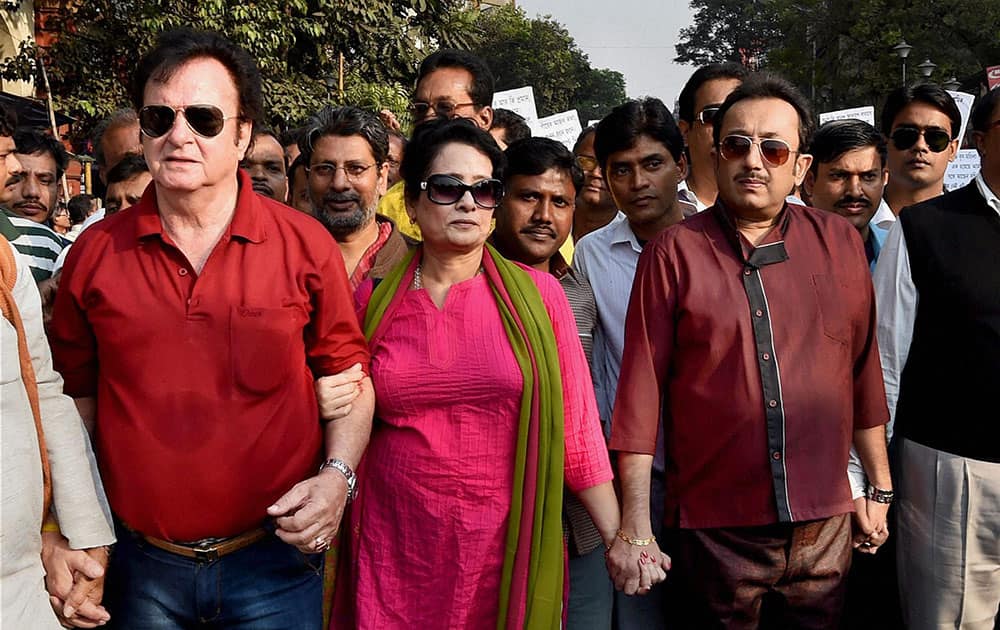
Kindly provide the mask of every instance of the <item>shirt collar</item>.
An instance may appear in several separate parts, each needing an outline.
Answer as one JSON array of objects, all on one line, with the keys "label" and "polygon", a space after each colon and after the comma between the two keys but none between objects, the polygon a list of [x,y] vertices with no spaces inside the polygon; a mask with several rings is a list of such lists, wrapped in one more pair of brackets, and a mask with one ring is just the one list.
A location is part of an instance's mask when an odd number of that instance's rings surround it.
[{"label": "shirt collar", "polygon": [[610,236],[609,245],[624,243],[630,244],[635,251],[641,253],[642,248],[628,221],[626,216],[620,210],[615,221],[611,224],[609,236]]},{"label": "shirt collar", "polygon": [[[235,211],[226,233],[226,237],[236,237],[254,243],[260,243],[267,237],[261,221],[261,213],[262,199],[252,190],[252,182],[248,174],[240,168],[237,172],[238,182],[238,196]],[[141,238],[156,235],[163,235],[163,229],[157,205],[155,181],[147,186],[139,203],[127,211],[136,213],[136,237]]]},{"label": "shirt collar", "polygon": [[1000,198],[993,192],[985,181],[981,172],[976,175],[975,181],[977,188],[989,207],[999,214],[1000,214]]},{"label": "shirt collar", "polygon": [[875,224],[884,229],[889,229],[896,220],[896,217],[888,205],[883,197],[880,201],[880,205],[871,219],[871,223]]}]

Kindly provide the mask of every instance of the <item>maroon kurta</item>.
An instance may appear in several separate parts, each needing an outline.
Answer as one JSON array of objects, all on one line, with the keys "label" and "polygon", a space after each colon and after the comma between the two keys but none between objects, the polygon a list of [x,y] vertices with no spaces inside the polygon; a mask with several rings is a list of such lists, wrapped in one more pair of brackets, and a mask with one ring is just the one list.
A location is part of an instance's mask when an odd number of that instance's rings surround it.
[{"label": "maroon kurta", "polygon": [[862,243],[856,230],[840,216],[803,207],[787,206],[780,222],[755,250],[741,237],[724,209],[718,205],[664,231],[646,247],[639,262],[626,322],[626,341],[613,422],[611,449],[653,455],[662,413],[667,461],[666,523],[691,528],[751,526],[822,518],[851,511],[852,503],[846,470],[853,430],[885,424],[888,417],[876,342],[873,291]]}]

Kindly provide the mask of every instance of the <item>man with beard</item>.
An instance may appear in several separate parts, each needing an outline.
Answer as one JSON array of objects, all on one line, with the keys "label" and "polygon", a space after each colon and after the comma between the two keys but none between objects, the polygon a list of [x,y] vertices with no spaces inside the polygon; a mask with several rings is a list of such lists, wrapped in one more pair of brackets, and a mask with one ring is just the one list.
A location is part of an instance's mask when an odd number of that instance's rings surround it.
[{"label": "man with beard", "polygon": [[573,220],[573,240],[577,241],[587,234],[607,225],[617,216],[618,211],[605,183],[602,172],[594,151],[594,141],[597,125],[592,125],[582,131],[573,149],[574,156],[584,175],[584,183],[577,196]]},{"label": "man with beard", "polygon": [[810,152],[814,158],[803,185],[813,207],[836,213],[846,218],[859,232],[864,243],[866,256],[872,272],[887,231],[871,221],[873,216],[882,203],[883,190],[889,177],[886,165],[886,143],[879,131],[869,124],[859,120],[841,120],[825,123],[815,133],[810,144]]},{"label": "man with beard", "polygon": [[25,258],[37,283],[49,278],[54,272],[57,258],[69,242],[50,228],[47,222],[58,201],[59,181],[68,162],[66,151],[58,141],[50,136],[31,129],[19,129],[14,136],[17,158],[21,165],[20,170],[9,174],[3,194],[4,212],[21,235],[10,242]]},{"label": "man with beard", "polygon": [[265,128],[255,129],[253,141],[250,147],[241,163],[241,167],[251,176],[254,191],[271,198],[281,203],[287,203],[288,183],[286,176],[286,165],[284,151],[277,136],[272,130]]},{"label": "man with beard", "polygon": [[392,221],[375,213],[378,203],[385,191],[389,166],[388,132],[376,114],[356,107],[347,106],[336,108],[327,106],[310,119],[299,142],[301,156],[307,166],[309,192],[315,216],[335,238],[341,250],[352,287],[356,288],[369,276],[382,277],[407,253],[408,243]]},{"label": "man with beard", "polygon": [[958,134],[961,127],[961,113],[951,96],[940,86],[929,84],[899,88],[889,94],[883,109],[880,123],[883,134],[888,138],[888,160],[889,180],[884,193],[886,206],[875,213],[874,221],[881,227],[888,230],[903,208],[926,201],[944,193],[944,178],[949,163],[955,159],[959,143]]}]

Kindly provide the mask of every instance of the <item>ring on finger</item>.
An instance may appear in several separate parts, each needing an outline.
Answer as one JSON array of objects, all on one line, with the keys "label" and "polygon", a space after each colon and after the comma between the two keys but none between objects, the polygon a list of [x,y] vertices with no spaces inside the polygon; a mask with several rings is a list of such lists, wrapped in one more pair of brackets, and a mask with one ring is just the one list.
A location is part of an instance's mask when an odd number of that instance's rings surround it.
[{"label": "ring on finger", "polygon": [[317,552],[323,551],[328,547],[329,543],[328,539],[318,536],[313,540],[313,545]]}]

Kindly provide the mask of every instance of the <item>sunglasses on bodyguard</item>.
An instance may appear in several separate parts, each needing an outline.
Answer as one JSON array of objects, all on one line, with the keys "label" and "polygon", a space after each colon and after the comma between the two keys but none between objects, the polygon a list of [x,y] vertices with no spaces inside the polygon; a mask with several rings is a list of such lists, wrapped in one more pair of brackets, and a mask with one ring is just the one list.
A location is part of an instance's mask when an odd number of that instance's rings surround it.
[{"label": "sunglasses on bodyguard", "polygon": [[448,205],[456,203],[464,196],[467,191],[471,193],[473,200],[477,206],[487,209],[494,209],[499,206],[504,194],[504,188],[502,182],[496,179],[485,179],[472,184],[466,184],[459,179],[450,175],[436,174],[428,177],[426,181],[420,182],[420,189],[427,191],[428,200],[439,205]]},{"label": "sunglasses on bodyguard", "polygon": [[173,128],[178,112],[183,113],[183,117],[190,130],[200,136],[207,138],[215,137],[221,133],[227,120],[239,117],[237,116],[225,116],[221,109],[211,105],[197,104],[176,108],[165,105],[151,105],[141,108],[139,112],[139,120],[141,131],[150,138],[158,138],[169,132]]},{"label": "sunglasses on bodyguard", "polygon": [[718,147],[720,155],[727,160],[741,159],[747,156],[754,145],[758,146],[762,158],[765,163],[773,167],[778,167],[786,163],[793,152],[788,143],[783,140],[774,138],[761,139],[755,142],[752,138],[741,135],[728,135],[721,140]]},{"label": "sunglasses on bodyguard", "polygon": [[913,126],[900,126],[890,134],[890,138],[896,150],[907,150],[914,146],[922,134],[928,147],[932,152],[937,153],[945,151],[952,140],[950,134],[943,129],[935,127],[921,129]]}]

